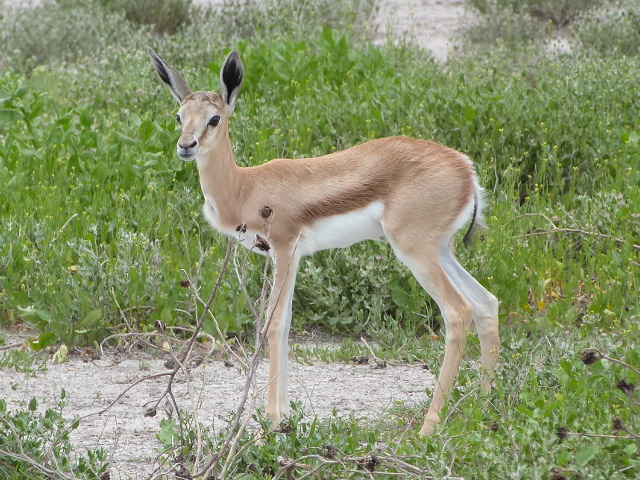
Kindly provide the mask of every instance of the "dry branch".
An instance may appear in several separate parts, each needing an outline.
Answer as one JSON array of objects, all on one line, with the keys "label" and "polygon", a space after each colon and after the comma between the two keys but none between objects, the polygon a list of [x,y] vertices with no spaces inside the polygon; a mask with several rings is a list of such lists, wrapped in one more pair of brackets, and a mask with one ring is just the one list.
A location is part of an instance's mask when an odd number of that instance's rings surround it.
[{"label": "dry branch", "polygon": [[[515,235],[514,238],[520,238],[532,236],[548,235],[564,233],[567,234],[576,234],[612,240],[617,243],[622,244],[629,244],[630,242],[618,237],[598,232],[589,231],[578,228],[559,227],[546,215],[538,213],[526,213],[517,216],[509,220],[505,225],[517,219],[530,216],[543,217],[550,225],[550,229],[540,229],[533,232],[529,232],[525,234]],[[640,250],[640,245],[631,243],[631,246],[638,251]]]},{"label": "dry branch", "polygon": [[[243,430],[248,422],[244,422],[241,429],[240,423],[240,419],[245,409],[246,403],[248,399],[251,386],[253,384],[260,358],[260,352],[266,338],[266,334],[274,309],[265,319],[264,325],[260,324],[261,317],[256,318],[256,334],[254,350],[249,365],[249,369],[242,397],[234,415],[229,431],[217,453],[211,458],[206,467],[193,474],[194,478],[211,475],[214,468],[225,455],[229,448],[228,460],[223,467],[224,472],[228,469],[228,465],[233,459],[233,454]],[[262,316],[266,302],[266,290],[263,285],[263,295],[260,302],[263,307],[259,310]],[[275,295],[274,304],[276,304],[280,301],[281,289],[277,292],[271,292]],[[297,248],[297,240],[289,260],[290,263]],[[264,272],[266,276],[269,262],[266,261]]]}]

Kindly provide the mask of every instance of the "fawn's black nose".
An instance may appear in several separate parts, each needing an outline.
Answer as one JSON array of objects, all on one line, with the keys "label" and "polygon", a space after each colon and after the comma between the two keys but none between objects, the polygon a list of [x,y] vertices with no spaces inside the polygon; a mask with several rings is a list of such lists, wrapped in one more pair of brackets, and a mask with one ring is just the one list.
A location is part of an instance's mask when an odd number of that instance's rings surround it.
[{"label": "fawn's black nose", "polygon": [[179,142],[178,145],[181,148],[187,150],[194,148],[197,144],[197,140],[195,139],[188,145],[183,145],[183,144]]}]

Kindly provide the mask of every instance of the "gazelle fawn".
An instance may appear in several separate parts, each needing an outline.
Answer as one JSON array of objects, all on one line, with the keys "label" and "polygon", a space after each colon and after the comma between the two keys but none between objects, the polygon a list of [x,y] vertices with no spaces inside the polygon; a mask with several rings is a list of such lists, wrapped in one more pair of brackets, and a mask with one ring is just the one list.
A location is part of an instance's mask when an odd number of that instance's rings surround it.
[{"label": "gazelle fawn", "polygon": [[[257,234],[268,238],[270,249],[265,253],[273,258],[274,277],[267,318],[271,319],[267,330],[270,364],[267,411],[275,427],[288,412],[288,335],[290,327],[294,285],[300,258],[323,249],[346,247],[360,241],[386,237],[398,259],[406,265],[440,308],[446,327],[445,355],[433,397],[420,433],[431,434],[439,420],[439,414],[451,390],[461,359],[472,320],[476,325],[481,347],[481,364],[490,376],[498,357],[498,301],[458,263],[450,248],[453,236],[471,218],[465,241],[479,220],[481,195],[472,164],[465,155],[433,142],[403,137],[382,138],[317,158],[275,159],[259,166],[242,168],[236,165],[229,137],[228,126],[243,78],[243,66],[236,50],[228,54],[220,73],[220,93],[205,91],[192,92],[183,78],[149,48],[149,53],[156,71],[180,105],[176,116],[183,130],[176,146],[179,157],[186,161],[196,160],[204,199],[204,215],[216,230],[239,239],[242,244],[251,248]],[[263,206],[272,208],[267,230]],[[488,379],[482,383],[485,390],[491,389]]]}]

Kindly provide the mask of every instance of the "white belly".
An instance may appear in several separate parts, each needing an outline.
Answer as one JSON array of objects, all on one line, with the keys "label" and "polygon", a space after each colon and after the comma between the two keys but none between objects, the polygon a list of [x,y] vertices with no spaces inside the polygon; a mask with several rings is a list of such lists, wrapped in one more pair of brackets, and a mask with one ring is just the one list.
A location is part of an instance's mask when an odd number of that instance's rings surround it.
[{"label": "white belly", "polygon": [[[384,232],[380,221],[384,206],[382,202],[374,202],[363,209],[348,213],[324,218],[317,221],[312,226],[303,228],[300,234],[297,250],[300,255],[308,255],[321,250],[335,248],[343,248],[364,240],[377,239],[383,236]],[[241,245],[247,248],[253,248],[257,232],[249,230],[245,232],[229,231],[221,227],[213,200],[207,199],[204,206],[204,214],[213,228],[238,240]],[[264,255],[266,253],[256,248],[257,253]]]},{"label": "white belly", "polygon": [[307,255],[321,250],[333,248],[343,248],[364,240],[377,239],[384,235],[380,219],[384,209],[383,202],[374,202],[363,209],[345,214],[320,219],[311,226],[303,229],[301,234],[298,248],[302,255]]}]

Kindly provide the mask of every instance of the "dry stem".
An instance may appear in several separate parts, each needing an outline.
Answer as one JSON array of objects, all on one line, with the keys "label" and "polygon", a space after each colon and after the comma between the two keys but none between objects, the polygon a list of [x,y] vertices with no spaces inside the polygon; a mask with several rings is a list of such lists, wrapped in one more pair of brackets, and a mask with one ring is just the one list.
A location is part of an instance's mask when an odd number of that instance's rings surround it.
[{"label": "dry stem", "polygon": [[[546,215],[538,213],[527,213],[525,214],[519,215],[510,220],[508,223],[519,218],[530,216],[535,216],[544,218],[550,225],[550,229],[547,230],[541,229],[537,231],[519,235],[515,235],[514,238],[520,238],[524,237],[554,234],[558,233],[575,234],[590,236],[598,238],[610,239],[617,243],[624,244],[630,243],[621,238],[597,232],[588,231],[577,228],[571,228],[559,227]],[[636,250],[640,250],[640,245],[631,243],[632,247]]]}]

